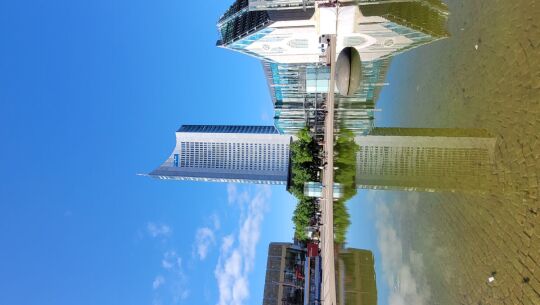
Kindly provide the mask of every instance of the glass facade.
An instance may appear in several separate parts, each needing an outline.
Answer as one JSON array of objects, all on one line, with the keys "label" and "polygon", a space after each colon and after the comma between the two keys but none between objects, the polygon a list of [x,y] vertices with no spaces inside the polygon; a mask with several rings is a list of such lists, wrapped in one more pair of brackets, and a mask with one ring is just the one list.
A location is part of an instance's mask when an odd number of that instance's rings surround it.
[{"label": "glass facade", "polygon": [[264,27],[270,21],[268,13],[264,11],[250,11],[248,8],[248,0],[237,0],[231,6],[223,15],[217,23],[221,38],[217,43],[217,45],[225,45],[238,40]]},{"label": "glass facade", "polygon": [[[306,125],[311,126],[324,114],[323,104],[327,96],[329,79],[329,69],[326,65],[318,64],[284,64],[265,62],[263,64],[275,110],[274,123],[280,133],[289,134],[295,134]],[[335,118],[337,126],[347,128],[359,135],[367,134],[373,127],[375,102],[383,85],[390,59],[381,60],[362,63],[363,85],[352,97],[336,95],[335,100]]]},{"label": "glass facade", "polygon": [[[323,189],[323,185],[319,182],[306,182],[304,185],[304,195],[307,197],[315,197],[319,198],[322,197]],[[341,184],[339,183],[334,183],[333,190],[333,198],[338,199],[342,197],[343,195],[343,188]]]},{"label": "glass facade", "polygon": [[182,141],[180,144],[179,162],[177,167],[186,168],[211,169],[223,169],[253,171],[260,171],[283,172],[287,171],[288,163],[288,144],[258,143],[227,143],[223,142],[219,143],[206,142]]}]

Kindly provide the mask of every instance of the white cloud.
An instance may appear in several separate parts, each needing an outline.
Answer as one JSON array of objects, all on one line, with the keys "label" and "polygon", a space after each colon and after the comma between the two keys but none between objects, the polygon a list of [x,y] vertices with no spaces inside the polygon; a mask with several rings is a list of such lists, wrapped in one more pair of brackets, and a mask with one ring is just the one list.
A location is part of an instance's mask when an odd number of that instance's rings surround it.
[{"label": "white cloud", "polygon": [[231,235],[228,235],[223,238],[221,248],[221,253],[228,253],[230,249],[234,243],[234,237],[231,233]]},{"label": "white cloud", "polygon": [[269,122],[271,121],[271,117],[267,111],[263,111],[261,114],[261,121],[265,122]]},{"label": "white cloud", "polygon": [[156,276],[152,284],[153,289],[155,290],[159,288],[159,287],[165,283],[165,278],[163,276],[159,275],[160,276]]},{"label": "white cloud", "polygon": [[228,201],[229,203],[233,203],[236,199],[237,195],[237,188],[235,184],[228,184],[227,187]]},{"label": "white cloud", "polygon": [[424,268],[421,254],[411,250],[404,249],[402,240],[401,240],[397,230],[393,227],[392,220],[392,215],[399,215],[399,208],[416,208],[419,199],[418,195],[412,195],[407,197],[408,201],[405,207],[401,207],[404,203],[398,202],[394,202],[392,206],[392,212],[388,207],[388,203],[382,200],[380,196],[375,195],[371,197],[376,205],[377,219],[376,225],[378,237],[377,244],[381,253],[383,274],[383,278],[391,289],[388,301],[388,305],[403,305],[407,304],[424,305],[429,304],[430,298],[430,288],[425,277],[423,270]]},{"label": "white cloud", "polygon": [[215,230],[219,230],[221,227],[221,223],[220,219],[218,215],[214,213],[214,214],[211,215],[210,218],[211,221]]},{"label": "white cloud", "polygon": [[248,276],[252,272],[254,265],[256,245],[259,241],[261,226],[267,207],[267,203],[271,195],[271,189],[267,186],[259,186],[255,188],[255,193],[244,191],[239,193],[235,185],[230,184],[228,187],[228,193],[229,203],[235,203],[239,205],[242,211],[240,219],[239,230],[235,240],[234,233],[223,238],[217,265],[214,272],[216,278],[219,291],[219,305],[242,305],[249,296],[249,284]]},{"label": "white cloud", "polygon": [[[161,264],[164,269],[162,275],[157,275],[153,282],[154,294],[153,303],[158,304],[166,303],[167,304],[178,304],[188,298],[190,294],[187,275],[185,274],[182,263],[182,259],[175,251],[171,250],[165,252],[161,261]],[[165,289],[156,289],[162,287]]]},{"label": "white cloud", "polygon": [[246,189],[243,189],[245,190],[239,192],[237,186],[231,183],[227,185],[227,189],[228,199],[229,204],[236,204],[240,206],[241,206],[247,203],[250,199],[250,195]]},{"label": "white cloud", "polygon": [[165,237],[170,236],[171,232],[172,234],[172,230],[168,225],[162,224],[158,224],[151,222],[150,221],[147,225],[147,230],[150,235],[151,236],[155,238],[158,237]]},{"label": "white cloud", "polygon": [[182,270],[182,258],[177,255],[175,251],[168,251],[164,253],[162,261],[162,266],[163,268],[168,270],[173,269]]},{"label": "white cloud", "polygon": [[200,260],[204,260],[206,257],[208,253],[209,249],[215,242],[214,232],[209,228],[208,227],[204,227],[198,229],[196,234],[195,247]]}]

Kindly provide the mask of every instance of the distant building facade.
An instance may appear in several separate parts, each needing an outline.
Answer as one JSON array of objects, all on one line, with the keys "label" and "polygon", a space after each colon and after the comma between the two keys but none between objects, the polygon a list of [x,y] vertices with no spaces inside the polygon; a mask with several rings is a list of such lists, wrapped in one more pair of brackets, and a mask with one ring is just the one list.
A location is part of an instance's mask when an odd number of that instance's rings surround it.
[{"label": "distant building facade", "polygon": [[358,136],[354,139],[360,147],[357,157],[357,165],[356,180],[359,188],[376,189],[388,189],[418,191],[429,191],[479,189],[487,180],[493,159],[496,139],[484,130],[471,129],[417,128],[374,128],[368,136]]},{"label": "distant building facade", "polygon": [[[273,242],[269,244],[263,301],[263,305],[321,305],[320,290],[322,278],[321,274],[320,255],[309,256],[305,245],[289,243]],[[374,254],[369,250],[348,248],[340,249],[336,259],[336,284],[337,304],[344,305],[377,305],[377,292]]]},{"label": "distant building facade", "polygon": [[338,254],[336,270],[337,302],[340,305],[377,305],[377,290],[376,283],[375,262],[373,253],[369,250],[348,248],[349,249],[340,249]]},{"label": "distant building facade", "polygon": [[276,184],[285,184],[288,176],[290,136],[279,134],[274,126],[235,126],[213,125],[183,125],[176,133],[176,146],[172,154],[163,164],[153,171],[149,175],[155,178],[162,179],[221,182]]},{"label": "distant building facade", "polygon": [[306,248],[296,244],[274,242],[269,244],[263,301],[262,305],[316,305],[320,304],[320,286],[321,280],[320,257],[308,257]]}]

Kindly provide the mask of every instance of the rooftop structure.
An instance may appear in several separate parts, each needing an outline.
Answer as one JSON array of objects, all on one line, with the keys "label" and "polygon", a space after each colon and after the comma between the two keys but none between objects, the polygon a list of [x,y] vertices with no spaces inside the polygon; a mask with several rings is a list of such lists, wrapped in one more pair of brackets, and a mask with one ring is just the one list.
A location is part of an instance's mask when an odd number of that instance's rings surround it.
[{"label": "rooftop structure", "polygon": [[[486,130],[472,129],[398,128],[373,128],[369,135],[356,136],[355,141],[360,147],[357,157],[356,184],[359,188],[408,190],[419,191],[449,191],[473,189],[480,189],[488,183],[487,176],[491,167],[496,140]],[[289,173],[289,149],[292,136],[281,134],[272,126],[183,125],[176,133],[176,147],[167,160],[148,175],[160,179],[221,182],[276,184],[286,184]]]}]

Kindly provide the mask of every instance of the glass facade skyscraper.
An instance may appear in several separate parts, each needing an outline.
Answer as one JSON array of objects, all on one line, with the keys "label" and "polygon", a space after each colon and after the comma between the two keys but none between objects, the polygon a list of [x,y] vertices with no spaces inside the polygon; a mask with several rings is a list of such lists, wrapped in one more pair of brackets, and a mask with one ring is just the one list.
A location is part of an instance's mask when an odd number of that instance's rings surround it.
[{"label": "glass facade skyscraper", "polygon": [[360,147],[357,157],[357,164],[356,181],[359,188],[376,189],[387,189],[421,191],[433,191],[482,190],[487,184],[491,166],[493,162],[496,139],[485,130],[471,129],[417,128],[374,128],[370,135],[356,137],[355,141]]},{"label": "glass facade skyscraper", "polygon": [[176,133],[176,147],[168,159],[160,166],[148,175],[160,179],[225,182],[279,184],[285,184],[288,176],[290,136],[280,135],[273,126],[238,126],[208,125],[183,125]]},{"label": "glass facade skyscraper", "polygon": [[[387,128],[373,128],[369,134],[356,136],[355,141],[360,147],[357,157],[356,184],[358,188],[424,191],[449,191],[473,189],[482,189],[492,164],[496,140],[487,131],[474,129]],[[279,133],[274,126],[183,125],[176,133],[176,146],[173,152],[163,164],[148,175],[159,179],[270,184],[287,184],[289,170],[289,149],[292,136]]]}]

